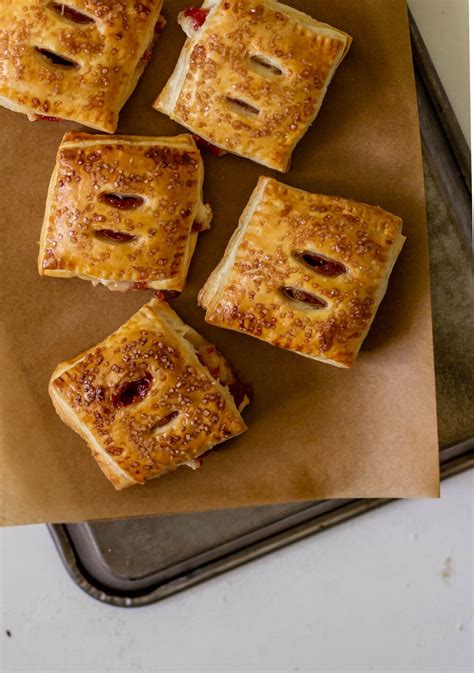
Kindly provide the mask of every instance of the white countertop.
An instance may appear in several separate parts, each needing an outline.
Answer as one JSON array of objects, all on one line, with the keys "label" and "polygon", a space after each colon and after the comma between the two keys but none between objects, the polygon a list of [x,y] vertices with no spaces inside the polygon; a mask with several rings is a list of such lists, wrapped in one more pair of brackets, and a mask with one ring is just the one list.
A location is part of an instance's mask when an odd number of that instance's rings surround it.
[{"label": "white countertop", "polygon": [[[461,127],[470,146],[470,116],[469,93],[470,86],[469,73],[469,42],[468,38],[469,16],[469,0],[407,0],[415,20],[422,34],[424,40]],[[471,0],[471,14],[474,9],[474,4]]]},{"label": "white countertop", "polygon": [[[0,530],[1,588],[0,672],[17,671],[98,671],[319,671],[434,672],[464,673],[472,670],[472,573],[473,475],[465,473],[443,483],[441,500],[396,502],[233,571],[193,589],[146,608],[127,610],[102,605],[80,591],[66,573],[44,525]],[[465,132],[469,137],[469,116],[467,66],[467,0],[408,0]]]},{"label": "white countertop", "polygon": [[409,673],[420,671],[471,672],[470,602],[473,474],[465,473],[443,483],[442,500],[393,503],[151,606],[130,611],[99,604],[80,590],[67,576],[44,525],[2,530],[4,624],[0,636],[4,673],[12,671],[220,671],[385,671]]}]

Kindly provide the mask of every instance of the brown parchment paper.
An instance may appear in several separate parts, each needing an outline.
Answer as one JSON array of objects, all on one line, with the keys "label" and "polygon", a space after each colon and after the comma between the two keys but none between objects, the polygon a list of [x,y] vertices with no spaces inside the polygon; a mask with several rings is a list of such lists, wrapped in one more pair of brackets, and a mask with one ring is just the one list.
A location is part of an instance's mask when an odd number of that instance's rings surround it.
[{"label": "brown parchment paper", "polygon": [[[250,430],[209,455],[198,472],[183,468],[164,478],[117,493],[103,476],[84,443],[56,417],[47,393],[47,381],[56,364],[96,344],[130,317],[152,294],[148,292],[114,293],[83,281],[40,278],[36,269],[37,247],[48,184],[58,144],[65,130],[80,126],[68,123],[28,122],[24,116],[0,109],[1,320],[1,524],[56,522],[236,507],[332,497],[437,497],[439,480],[426,221],[418,123],[405,0],[291,0],[290,4],[353,35],[353,46],[331,85],[318,119],[295,151],[290,172],[284,177],[231,154],[220,158],[205,153],[205,196],[215,212],[211,231],[200,236],[185,292],[173,304],[181,316],[219,347],[240,372],[241,378],[254,384],[255,400],[245,415]],[[260,174],[274,175],[287,183],[309,191],[340,195],[379,205],[402,217],[407,241],[391,279],[388,292],[356,364],[348,371],[311,361],[245,336],[206,325],[196,302],[197,292],[219,259]],[[185,2],[168,0],[164,8],[168,22],[139,86],[121,114],[119,133],[171,135],[182,131],[178,125],[149,107],[171,72],[185,38],[175,21]]]}]

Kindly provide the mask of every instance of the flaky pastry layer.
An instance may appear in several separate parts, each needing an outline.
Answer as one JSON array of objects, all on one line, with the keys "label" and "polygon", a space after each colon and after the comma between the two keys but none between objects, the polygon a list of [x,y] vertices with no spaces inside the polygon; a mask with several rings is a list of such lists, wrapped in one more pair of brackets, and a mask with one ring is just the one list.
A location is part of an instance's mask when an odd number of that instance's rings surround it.
[{"label": "flaky pastry layer", "polygon": [[79,277],[121,291],[132,287],[180,291],[184,288],[188,270],[199,232],[209,228],[212,212],[202,201],[203,161],[192,137],[186,134],[172,137],[103,136],[72,132],[66,134],[58,150],[56,165],[51,178],[41,236],[38,266],[40,275],[63,277]]},{"label": "flaky pastry layer", "polygon": [[214,347],[183,322],[167,303],[154,299],[139,310],[128,322],[97,346],[58,366],[52,376],[49,385],[50,396],[60,418],[86,441],[101,469],[117,490],[158,477],[182,465],[197,466],[196,459],[216,445],[244,431],[246,426],[239,412],[249,400],[240,396],[237,406],[231,391],[236,380],[232,369]]},{"label": "flaky pastry layer", "polygon": [[205,0],[201,9],[207,15],[201,27],[182,14],[181,22],[188,36],[173,74],[155,102],[154,107],[217,147],[251,159],[266,166],[281,171],[288,170],[292,151],[317,115],[330,82],[352,43],[350,36],[301,12],[273,0]]},{"label": "flaky pastry layer", "polygon": [[402,234],[402,220],[380,208],[338,197],[313,194],[285,185],[273,179],[261,177],[244,211],[222,259],[210,276],[199,294],[198,301],[206,310],[206,321],[214,325],[249,334],[269,343],[339,367],[349,367],[353,364],[385,293],[391,271],[406,239]]},{"label": "flaky pastry layer", "polygon": [[122,0],[118,2],[104,2],[100,0],[68,0],[64,3],[41,0],[0,0],[0,105],[28,115],[32,120],[42,116],[72,120],[102,131],[113,133],[117,127],[119,112],[134,89],[151,55],[150,51],[157,35],[156,28],[160,28],[160,12],[164,0]]}]

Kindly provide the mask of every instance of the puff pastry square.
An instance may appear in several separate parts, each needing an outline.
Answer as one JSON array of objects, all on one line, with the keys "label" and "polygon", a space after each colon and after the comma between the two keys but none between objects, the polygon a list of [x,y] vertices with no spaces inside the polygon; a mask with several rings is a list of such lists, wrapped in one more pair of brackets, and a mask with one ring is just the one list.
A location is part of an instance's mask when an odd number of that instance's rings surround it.
[{"label": "puff pastry square", "polygon": [[172,137],[102,136],[71,132],[65,135],[57,155],[56,165],[51,178],[41,237],[38,265],[40,274],[61,277],[77,276],[90,281],[107,285],[110,289],[149,288],[174,291],[182,291],[199,231],[209,228],[212,212],[202,201],[203,163],[199,152],[190,134]]},{"label": "puff pastry square", "polygon": [[248,334],[277,346],[334,365],[348,368],[353,364],[386,290],[390,274],[403,245],[402,220],[380,208],[338,197],[313,194],[285,185],[273,179],[261,177],[243,213],[221,261],[206,282],[199,295],[199,302],[206,310],[206,322]]},{"label": "puff pastry square", "polygon": [[99,0],[66,0],[59,2],[44,0],[0,0],[0,105],[15,111],[25,113],[32,120],[58,118],[72,120],[102,131],[113,133],[117,127],[119,112],[134,89],[149,59],[154,42],[162,25],[160,14],[163,0],[125,0],[110,2]]},{"label": "puff pastry square", "polygon": [[206,0],[200,9],[191,8],[180,15],[180,22],[188,36],[173,74],[153,106],[218,148],[249,158],[270,168],[284,172],[288,169],[293,149],[316,117],[329,84],[351,44],[350,36],[301,12],[273,0]]},{"label": "puff pastry square", "polygon": [[74,430],[89,444],[93,456],[106,476],[118,490],[157,477],[182,465],[194,468],[199,467],[198,457],[216,445],[244,431],[246,426],[240,414],[248,399],[229,365],[213,346],[182,321],[167,303],[154,299],[139,310],[131,319],[96,347],[57,367],[50,380],[49,392],[57,412],[63,421]]}]

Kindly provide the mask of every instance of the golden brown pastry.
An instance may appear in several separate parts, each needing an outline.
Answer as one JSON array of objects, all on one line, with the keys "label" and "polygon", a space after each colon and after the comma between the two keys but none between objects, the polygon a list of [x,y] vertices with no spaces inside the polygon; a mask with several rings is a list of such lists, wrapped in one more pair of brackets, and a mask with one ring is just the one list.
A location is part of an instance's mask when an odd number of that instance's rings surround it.
[{"label": "golden brown pastry", "polygon": [[163,24],[160,14],[163,0],[118,0],[113,2],[100,0],[67,0],[63,3],[44,0],[0,0],[0,105],[15,111],[25,113],[32,121],[39,118],[72,120],[102,131],[113,133],[117,127],[119,112],[134,89],[150,57],[154,42]]},{"label": "golden brown pastry", "polygon": [[205,0],[201,8],[190,8],[181,13],[180,22],[188,37],[173,74],[154,104],[154,108],[166,114],[214,146],[248,158],[279,171],[288,171],[292,151],[316,117],[329,84],[351,44],[350,36],[295,9],[272,0]]},{"label": "golden brown pastry", "polygon": [[202,203],[203,162],[192,137],[186,134],[172,137],[102,136],[71,132],[65,135],[58,151],[55,169],[51,178],[41,238],[38,264],[40,274],[61,277],[78,277],[119,290],[143,288],[178,291],[183,289],[199,231],[208,229],[212,215],[210,208]]},{"label": "golden brown pastry", "polygon": [[206,310],[206,322],[251,335],[269,343],[336,366],[350,367],[356,357],[386,290],[390,274],[405,240],[402,234],[402,220],[380,208],[337,197],[312,194],[283,184],[273,179],[260,177],[220,263],[212,273],[199,294],[199,302]]},{"label": "golden brown pastry", "polygon": [[239,412],[249,402],[244,389],[236,380],[231,368],[213,346],[182,321],[167,303],[154,299],[139,310],[131,319],[96,347],[57,367],[50,381],[49,392],[59,417],[89,444],[93,455],[104,473],[117,489],[144,482],[184,465],[199,467],[198,457],[216,445],[242,432],[247,428]]}]

